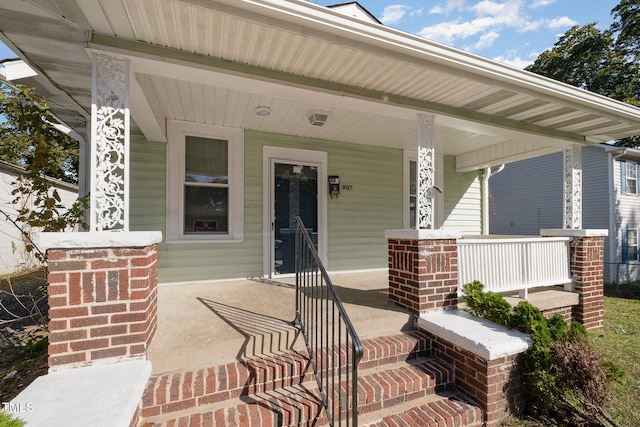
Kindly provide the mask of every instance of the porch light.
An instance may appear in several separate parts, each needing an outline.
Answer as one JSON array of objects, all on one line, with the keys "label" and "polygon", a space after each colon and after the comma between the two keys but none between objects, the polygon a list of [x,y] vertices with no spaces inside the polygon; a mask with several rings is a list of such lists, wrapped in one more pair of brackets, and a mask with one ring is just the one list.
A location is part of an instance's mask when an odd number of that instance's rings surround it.
[{"label": "porch light", "polygon": [[326,123],[328,118],[329,112],[325,111],[317,110],[311,110],[310,115],[309,114],[308,119],[311,124],[315,126],[322,126]]},{"label": "porch light", "polygon": [[256,109],[256,114],[261,117],[265,117],[270,115],[271,113],[270,107],[266,106],[257,106]]}]

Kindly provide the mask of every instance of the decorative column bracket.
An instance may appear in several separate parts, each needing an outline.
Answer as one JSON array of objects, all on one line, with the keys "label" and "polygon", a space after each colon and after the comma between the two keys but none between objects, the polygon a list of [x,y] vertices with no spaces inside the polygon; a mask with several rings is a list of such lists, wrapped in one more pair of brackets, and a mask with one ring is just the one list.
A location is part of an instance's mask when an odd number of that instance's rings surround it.
[{"label": "decorative column bracket", "polygon": [[581,155],[581,146],[574,144],[563,150],[564,183],[564,202],[563,225],[564,229],[582,229],[582,178]]},{"label": "decorative column bracket", "polygon": [[434,145],[434,139],[435,116],[420,113],[417,115],[419,124],[418,131],[417,182],[416,213],[417,216],[415,224],[417,229],[434,229],[434,200],[433,196],[435,152]]},{"label": "decorative column bracket", "polygon": [[129,60],[97,53],[93,54],[93,64],[92,113],[91,130],[91,181],[90,204],[91,219],[90,226],[92,231],[128,231],[129,206],[128,202],[129,166],[129,131],[130,127],[129,104]]}]

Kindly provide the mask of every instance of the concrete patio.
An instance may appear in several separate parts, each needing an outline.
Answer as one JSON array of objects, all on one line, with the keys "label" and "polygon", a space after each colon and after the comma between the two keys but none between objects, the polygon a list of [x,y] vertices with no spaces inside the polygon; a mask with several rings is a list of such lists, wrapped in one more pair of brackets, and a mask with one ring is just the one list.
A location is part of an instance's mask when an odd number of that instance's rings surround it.
[{"label": "concrete patio", "polygon": [[[160,286],[158,290],[158,328],[149,348],[148,356],[153,366],[154,373],[193,368],[245,358],[276,353],[287,349],[302,347],[305,343],[291,323],[295,316],[295,277],[278,277],[273,279],[255,279]],[[398,331],[412,327],[411,315],[400,307],[388,301],[388,273],[386,269],[365,272],[332,274],[331,278],[360,338]]]}]

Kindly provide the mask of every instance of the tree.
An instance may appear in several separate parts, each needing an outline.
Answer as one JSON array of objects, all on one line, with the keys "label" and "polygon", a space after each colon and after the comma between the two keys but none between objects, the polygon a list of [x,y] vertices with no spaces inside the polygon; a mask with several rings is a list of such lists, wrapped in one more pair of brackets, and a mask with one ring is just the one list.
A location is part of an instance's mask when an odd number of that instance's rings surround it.
[{"label": "tree", "polygon": [[52,177],[70,182],[78,182],[78,142],[55,129],[56,120],[51,114],[46,103],[34,96],[33,89],[21,85],[15,89],[4,86],[0,92],[0,112],[6,120],[0,124],[0,159],[17,165],[24,168],[24,173],[13,183],[12,200],[16,213],[0,207],[0,215],[16,227],[21,233],[27,252],[33,252],[41,262],[45,262],[45,255],[34,243],[32,231],[58,232],[71,228],[78,224],[87,227],[82,218],[88,206],[88,197],[80,197],[70,209],[62,205],[60,196],[52,181]]},{"label": "tree", "polygon": [[[609,29],[600,31],[595,22],[581,26],[574,26],[558,39],[553,48],[544,52],[526,70],[634,105],[640,106],[640,52],[640,3],[636,0],[622,0],[612,11],[614,21]],[[640,135],[615,142],[619,145],[633,147],[640,147]]]},{"label": "tree", "polygon": [[54,125],[58,122],[52,115],[45,101],[36,97],[32,88],[20,85],[15,88],[4,85],[0,85],[0,114],[4,120],[0,119],[0,159],[27,169],[38,168],[41,175],[59,179],[72,183],[78,183],[79,149],[77,141],[57,130]]}]

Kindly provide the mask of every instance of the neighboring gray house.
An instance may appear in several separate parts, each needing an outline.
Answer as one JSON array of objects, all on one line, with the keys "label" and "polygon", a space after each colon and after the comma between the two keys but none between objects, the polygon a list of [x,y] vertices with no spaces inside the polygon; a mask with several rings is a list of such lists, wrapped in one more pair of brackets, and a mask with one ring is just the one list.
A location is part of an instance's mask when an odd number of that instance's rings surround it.
[{"label": "neighboring gray house", "polygon": [[[640,260],[638,252],[638,231],[640,227],[640,194],[637,183],[640,154],[640,150],[616,147],[604,144],[582,148],[582,176],[583,184],[582,203],[583,227],[587,229],[607,229],[609,234],[605,241],[604,257],[605,261],[604,281],[608,283],[626,283],[640,280]],[[562,153],[555,153],[541,157],[517,162],[506,165],[503,171],[490,178],[490,233],[506,235],[539,235],[540,229],[561,228],[563,219],[563,182]]]},{"label": "neighboring gray house", "polygon": [[[5,275],[36,268],[39,264],[33,254],[26,251],[24,242],[20,232],[6,217],[3,213],[0,213],[0,275]],[[17,197],[11,194],[14,188],[14,183],[23,171],[22,169],[0,160],[0,210],[14,218],[17,213],[16,205],[11,202]],[[57,180],[52,181],[60,196],[62,205],[69,207],[74,203],[78,196],[78,187],[74,185]],[[24,204],[31,203],[27,200],[23,200]]]}]

